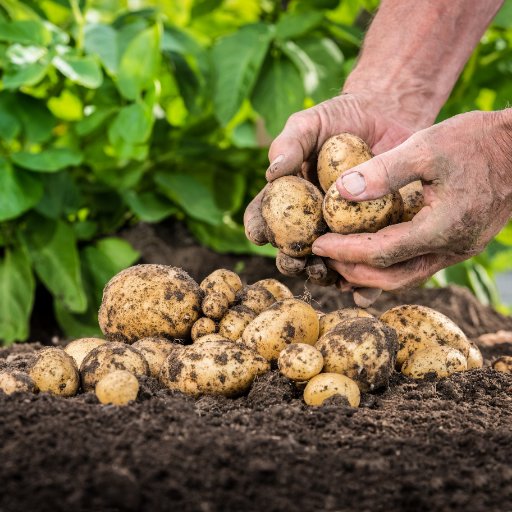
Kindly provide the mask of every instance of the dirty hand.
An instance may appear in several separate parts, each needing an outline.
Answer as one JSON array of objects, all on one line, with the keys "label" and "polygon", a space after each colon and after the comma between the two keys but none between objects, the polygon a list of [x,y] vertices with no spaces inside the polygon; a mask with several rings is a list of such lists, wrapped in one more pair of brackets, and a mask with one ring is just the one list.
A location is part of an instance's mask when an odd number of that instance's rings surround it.
[{"label": "dirty hand", "polygon": [[329,233],[317,239],[313,246],[314,254],[331,259],[327,263],[349,282],[359,286],[396,290],[403,289],[419,284],[439,270],[479,253],[507,222],[512,212],[512,109],[499,112],[474,112],[463,114],[418,132],[397,147],[345,172],[335,183],[342,197],[352,201],[361,201],[379,198],[416,180],[423,182],[425,206],[411,221],[387,227],[374,234],[341,235]]}]

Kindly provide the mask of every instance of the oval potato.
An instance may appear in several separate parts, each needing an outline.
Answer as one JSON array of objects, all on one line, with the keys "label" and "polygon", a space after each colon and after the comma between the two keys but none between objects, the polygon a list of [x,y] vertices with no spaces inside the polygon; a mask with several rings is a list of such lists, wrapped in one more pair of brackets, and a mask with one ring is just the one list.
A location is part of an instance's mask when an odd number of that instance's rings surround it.
[{"label": "oval potato", "polygon": [[512,373],[512,356],[501,356],[501,357],[494,361],[492,365],[493,369],[500,372],[505,373]]},{"label": "oval potato", "polygon": [[401,370],[403,374],[415,379],[422,379],[429,374],[434,375],[438,378],[446,377],[454,373],[467,370],[467,360],[462,353],[458,350],[448,346],[435,345],[414,352],[404,363]]},{"label": "oval potato", "polygon": [[4,371],[0,372],[0,391],[1,391],[9,395],[16,392],[22,392],[35,393],[37,390],[35,383],[29,375],[20,371],[13,370],[11,371]]},{"label": "oval potato", "polygon": [[136,377],[131,373],[125,370],[117,370],[107,374],[99,380],[95,387],[95,393],[101,404],[125,405],[132,401],[136,400],[139,390],[139,383]]},{"label": "oval potato", "polygon": [[259,314],[276,302],[276,300],[272,293],[263,287],[255,285],[251,285],[243,288],[237,295],[237,305],[246,307]]},{"label": "oval potato", "polygon": [[257,315],[253,310],[245,306],[239,305],[241,306],[236,306],[230,309],[219,323],[219,327],[218,331],[220,335],[232,341],[235,341],[241,337],[246,327]]},{"label": "oval potato", "polygon": [[320,373],[312,378],[305,387],[304,392],[304,400],[308,406],[320,406],[327,399],[335,395],[339,395],[344,396],[352,407],[358,407],[360,403],[360,391],[358,386],[353,380],[346,376],[336,373]]},{"label": "oval potato", "polygon": [[143,338],[134,343],[132,347],[139,351],[148,363],[150,375],[155,378],[158,378],[163,364],[167,358],[173,351],[182,347],[182,346],[163,338],[155,338],[150,337],[146,338]]},{"label": "oval potato", "polygon": [[235,298],[235,294],[243,287],[240,277],[235,272],[225,269],[217,269],[208,275],[200,284],[200,288],[206,295],[217,292],[224,293],[229,298],[230,302],[233,302]]},{"label": "oval potato", "polygon": [[321,372],[324,364],[323,357],[321,353],[312,345],[301,343],[293,343],[284,348],[279,355],[278,362],[278,366],[280,373],[291,380],[298,382],[303,382],[309,380],[313,377]]},{"label": "oval potato", "polygon": [[71,356],[74,360],[77,367],[79,369],[83,360],[90,351],[106,342],[102,338],[89,337],[86,338],[80,338],[72,341],[64,347],[64,351]]},{"label": "oval potato", "polygon": [[319,336],[321,337],[327,332],[335,327],[339,324],[348,319],[357,318],[357,317],[376,318],[364,309],[360,308],[343,308],[323,315],[320,317],[319,322],[320,329]]},{"label": "oval potato", "polygon": [[209,334],[213,334],[217,332],[218,328],[217,324],[211,318],[205,317],[201,317],[196,321],[192,327],[191,332],[191,337],[193,341],[202,336]]},{"label": "oval potato", "polygon": [[274,297],[276,301],[280,301],[289,298],[294,298],[293,294],[289,288],[285,285],[276,279],[269,278],[267,279],[260,280],[253,284],[256,286],[260,286],[268,290]]}]

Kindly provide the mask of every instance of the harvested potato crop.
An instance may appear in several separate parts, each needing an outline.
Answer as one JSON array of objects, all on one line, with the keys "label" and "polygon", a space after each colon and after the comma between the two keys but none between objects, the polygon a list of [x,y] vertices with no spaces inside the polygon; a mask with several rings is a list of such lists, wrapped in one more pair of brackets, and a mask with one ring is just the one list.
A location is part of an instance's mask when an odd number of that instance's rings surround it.
[{"label": "harvested potato crop", "polygon": [[235,306],[229,310],[220,322],[218,331],[220,335],[232,341],[235,341],[241,337],[246,327],[257,315],[253,310],[245,306],[241,305],[239,306]]},{"label": "harvested potato crop", "polygon": [[478,347],[474,342],[470,341],[470,346],[467,358],[467,370],[478,368],[482,368],[484,363],[483,359],[483,355]]},{"label": "harvested potato crop", "polygon": [[289,345],[279,353],[278,366],[281,374],[290,379],[297,382],[305,382],[321,372],[324,363],[322,354],[312,345],[301,343],[294,343]]},{"label": "harvested potato crop", "polygon": [[335,327],[339,324],[348,319],[357,318],[359,317],[374,318],[373,316],[364,309],[360,308],[343,308],[323,315],[320,319],[319,322],[320,329],[319,336],[323,336],[327,332]]},{"label": "harvested potato crop", "polygon": [[83,361],[80,370],[81,381],[84,391],[92,391],[101,378],[115,370],[125,370],[133,374],[137,377],[145,376],[149,376],[149,366],[147,361],[139,351],[131,346],[120,342],[112,342],[101,345],[90,352]]},{"label": "harvested potato crop", "polygon": [[323,190],[327,191],[340,175],[349,169],[365,162],[373,157],[373,155],[368,145],[360,138],[349,133],[341,133],[330,138],[324,143],[318,155],[317,166],[318,179]]},{"label": "harvested potato crop", "polygon": [[180,348],[182,346],[163,338],[157,338],[147,337],[139,340],[132,345],[132,347],[139,351],[148,363],[150,375],[155,378],[158,378],[163,364],[168,356],[175,350]]},{"label": "harvested potato crop", "polygon": [[108,340],[132,343],[144,337],[162,337],[170,339],[187,337],[195,321],[199,318],[202,293],[197,283],[182,269],[164,265],[144,264],[127,268],[112,278],[105,287],[101,306],[99,312],[99,325]]},{"label": "harvested potato crop", "polygon": [[260,286],[268,290],[274,297],[276,301],[283,300],[289,298],[293,298],[293,294],[289,288],[285,285],[276,279],[269,278],[267,279],[260,280],[253,284],[253,286]]},{"label": "harvested potato crop", "polygon": [[0,372],[0,391],[1,391],[9,395],[16,392],[22,392],[35,393],[37,389],[34,382],[30,376],[25,373],[20,371],[13,370],[11,371],[4,371]]},{"label": "harvested potato crop", "polygon": [[230,341],[225,337],[218,333],[214,333],[212,334],[208,334],[200,337],[193,341],[195,345],[200,343],[214,341]]},{"label": "harvested potato crop", "polygon": [[398,335],[399,347],[397,358],[398,368],[402,365],[409,356],[417,350],[437,345],[446,345],[459,350],[467,358],[469,354],[470,345],[469,341],[461,329],[450,319],[436,310],[421,305],[403,305],[392,308],[381,315],[380,320],[396,330]]},{"label": "harvested potato crop", "polygon": [[493,362],[492,366],[494,370],[505,373],[512,373],[512,356],[502,356]]},{"label": "harvested potato crop", "polygon": [[63,350],[59,348],[44,348],[36,353],[36,358],[29,369],[28,373],[38,389],[43,392],[48,392],[56,395],[68,397],[76,394],[79,386],[79,374],[74,359]]},{"label": "harvested potato crop", "polygon": [[79,369],[81,364],[83,360],[89,352],[100,345],[104,344],[106,341],[100,338],[88,337],[90,338],[83,338],[77,339],[71,342],[65,346],[64,351],[68,354],[73,358],[78,369]]},{"label": "harvested potato crop", "polygon": [[219,321],[225,314],[230,305],[234,303],[237,292],[242,289],[242,284],[239,276],[234,272],[224,269],[218,269],[205,278],[200,285],[201,290],[205,293],[202,302],[202,310],[205,316]]},{"label": "harvested potato crop", "polygon": [[404,362],[401,370],[403,374],[415,379],[422,379],[429,375],[433,375],[439,378],[446,377],[454,373],[467,370],[467,360],[460,351],[449,346],[434,345],[415,352]]},{"label": "harvested potato crop", "polygon": [[272,293],[262,286],[255,285],[251,285],[243,288],[237,295],[237,305],[244,306],[259,314],[264,311],[277,301],[276,300]]},{"label": "harvested potato crop", "polygon": [[195,344],[185,347],[168,358],[163,367],[160,377],[161,382],[170,389],[175,389],[187,394],[196,396],[202,394],[215,394],[227,396],[236,396],[246,391],[256,377],[270,370],[269,363],[255,352],[228,340],[223,341],[212,341]]},{"label": "harvested potato crop", "polygon": [[299,257],[311,254],[312,245],[315,239],[325,232],[326,228],[322,215],[322,193],[311,183],[301,178],[294,176],[285,176],[275,180],[267,186],[262,202],[262,215],[266,224],[266,235],[271,244],[286,254],[293,257]]},{"label": "harvested potato crop", "polygon": [[210,318],[206,317],[201,317],[196,321],[192,327],[191,332],[191,337],[193,341],[200,337],[208,334],[212,334],[217,333],[218,327],[215,321]]},{"label": "harvested potato crop", "polygon": [[423,208],[424,204],[423,187],[421,181],[415,181],[398,190],[402,198],[403,204],[403,213],[400,222],[405,222],[409,221]]},{"label": "harvested potato crop", "polygon": [[353,380],[346,376],[336,373],[320,373],[312,378],[305,387],[304,392],[304,400],[308,406],[320,406],[324,401],[333,396],[338,395],[344,396],[352,407],[358,407],[360,403],[360,391],[358,386]]},{"label": "harvested potato crop", "polygon": [[309,304],[297,299],[287,299],[276,303],[256,317],[245,329],[242,336],[242,342],[268,360],[276,360],[281,352],[289,343],[304,343],[312,345],[318,340],[319,324],[317,313]]},{"label": "harvested potato crop", "polygon": [[339,324],[320,338],[316,344],[316,348],[321,352],[324,358],[324,371],[331,373],[338,373],[348,376],[356,382],[362,391],[369,391],[387,385],[390,377],[394,370],[397,346],[397,340],[396,331],[374,318],[359,317],[347,320]]},{"label": "harvested potato crop", "polygon": [[107,374],[101,378],[95,387],[95,393],[101,404],[125,405],[132,401],[136,400],[139,390],[139,383],[136,377],[131,373],[125,370],[117,370]]}]

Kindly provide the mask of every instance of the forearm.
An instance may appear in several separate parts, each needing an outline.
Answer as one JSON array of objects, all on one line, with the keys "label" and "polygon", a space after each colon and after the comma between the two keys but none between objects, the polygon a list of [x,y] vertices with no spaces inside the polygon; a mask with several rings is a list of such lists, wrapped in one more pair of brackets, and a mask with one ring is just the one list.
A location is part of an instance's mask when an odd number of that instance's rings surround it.
[{"label": "forearm", "polygon": [[365,90],[383,97],[384,108],[399,112],[404,123],[415,129],[421,129],[433,123],[440,109],[448,97],[468,58],[504,0],[384,0],[366,36],[358,64],[345,83],[343,91],[349,93]]}]

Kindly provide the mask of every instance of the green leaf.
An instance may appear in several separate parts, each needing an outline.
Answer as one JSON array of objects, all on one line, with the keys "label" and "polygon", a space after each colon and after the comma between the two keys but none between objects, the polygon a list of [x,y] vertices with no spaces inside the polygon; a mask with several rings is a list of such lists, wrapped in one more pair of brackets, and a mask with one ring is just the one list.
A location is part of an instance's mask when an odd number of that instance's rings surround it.
[{"label": "green leaf", "polygon": [[130,144],[141,144],[147,141],[151,134],[153,123],[153,117],[150,109],[142,103],[134,103],[121,109],[109,127],[109,136],[110,142],[115,146],[120,139]]},{"label": "green leaf", "polygon": [[54,300],[54,312],[59,325],[67,336],[71,338],[96,337],[102,337],[102,333],[98,323],[97,310],[96,308],[88,308],[86,312],[81,314],[73,313],[59,300]]},{"label": "green leaf", "polygon": [[100,68],[95,58],[91,56],[81,57],[76,57],[65,55],[61,56],[55,56],[52,60],[52,64],[65,76],[75,83],[91,89],[95,89],[101,86],[103,80],[103,76]]},{"label": "green leaf", "polygon": [[82,161],[82,154],[75,150],[68,148],[49,148],[36,153],[22,152],[11,154],[12,161],[21,167],[34,171],[41,172],[57,172],[67,167],[79,165]]},{"label": "green leaf", "polygon": [[153,223],[159,222],[172,215],[178,211],[176,207],[167,200],[154,192],[150,191],[146,192],[138,193],[132,190],[129,190],[122,196],[132,211],[141,221]]},{"label": "green leaf", "polygon": [[493,22],[496,26],[508,29],[508,28],[512,27],[512,0],[505,0],[502,6],[498,12]]},{"label": "green leaf", "polygon": [[49,44],[51,40],[51,34],[46,28],[42,22],[38,20],[19,20],[8,23],[4,22],[0,23],[0,41],[3,41],[11,43],[19,43],[29,45],[45,46]]},{"label": "green leaf", "polygon": [[320,11],[311,11],[313,12],[293,13],[284,13],[280,18],[276,26],[276,36],[282,39],[287,39],[299,37],[311,31],[320,25],[323,19],[323,13]]},{"label": "green leaf", "polygon": [[21,130],[21,124],[16,115],[12,106],[13,94],[0,93],[0,138],[8,141],[17,137]]},{"label": "green leaf", "polygon": [[59,96],[54,96],[49,99],[47,104],[49,109],[55,117],[67,121],[77,121],[83,118],[83,104],[79,97],[73,94],[65,88]]},{"label": "green leaf", "polygon": [[22,124],[25,136],[28,141],[34,143],[44,143],[52,137],[52,131],[56,125],[56,121],[43,102],[22,94],[10,94],[12,101],[11,105],[13,110],[18,119]]},{"label": "green leaf", "polygon": [[105,68],[110,75],[116,75],[118,66],[118,35],[115,29],[108,25],[98,24],[85,25],[84,34],[84,47],[86,52],[91,55],[97,55]]},{"label": "green leaf", "polygon": [[512,246],[512,222],[509,222],[498,234],[495,238],[498,242],[504,245],[508,246]]},{"label": "green leaf", "polygon": [[75,125],[75,129],[78,135],[81,136],[89,135],[103,125],[103,124],[113,113],[118,110],[114,107],[110,108],[101,108],[96,110],[92,113],[80,121]]},{"label": "green leaf", "polygon": [[29,258],[22,248],[7,248],[0,262],[0,339],[5,343],[9,344],[15,341],[24,341],[28,336],[29,320],[33,305],[35,289],[35,282]]},{"label": "green leaf", "polygon": [[80,206],[80,192],[72,177],[71,173],[60,172],[53,174],[42,174],[41,178],[44,188],[44,194],[35,209],[47,217],[57,219],[62,216],[76,212]]},{"label": "green leaf", "polygon": [[40,82],[45,77],[49,65],[36,62],[36,63],[21,67],[12,67],[7,70],[2,79],[5,89],[16,89],[22,86],[33,86]]},{"label": "green leaf", "polygon": [[261,24],[257,24],[244,27],[233,34],[219,40],[212,50],[212,54],[215,78],[213,97],[216,115],[222,124],[226,125],[236,113],[245,99],[250,95],[267,52],[272,35],[272,31],[268,26]]}]

